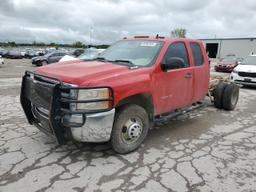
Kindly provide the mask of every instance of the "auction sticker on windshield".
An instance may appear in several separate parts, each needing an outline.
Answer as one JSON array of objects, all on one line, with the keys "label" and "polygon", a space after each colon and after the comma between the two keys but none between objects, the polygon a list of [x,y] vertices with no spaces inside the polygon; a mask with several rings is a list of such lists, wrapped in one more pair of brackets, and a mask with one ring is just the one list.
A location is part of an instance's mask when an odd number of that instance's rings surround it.
[{"label": "auction sticker on windshield", "polygon": [[140,46],[142,46],[153,47],[157,45],[157,43],[155,42],[141,42]]}]

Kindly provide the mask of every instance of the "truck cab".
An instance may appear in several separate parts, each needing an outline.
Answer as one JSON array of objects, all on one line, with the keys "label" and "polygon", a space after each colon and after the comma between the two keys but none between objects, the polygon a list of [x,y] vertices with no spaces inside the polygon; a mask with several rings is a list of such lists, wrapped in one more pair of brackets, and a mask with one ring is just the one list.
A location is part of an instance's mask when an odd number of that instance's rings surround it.
[{"label": "truck cab", "polygon": [[63,144],[70,140],[85,142],[111,142],[113,149],[119,153],[127,153],[137,149],[144,140],[149,130],[156,121],[178,111],[189,107],[203,100],[207,94],[209,85],[209,62],[202,42],[197,40],[173,38],[139,36],[141,37],[124,38],[111,46],[93,61],[72,61],[54,64],[37,68],[35,72],[26,72],[23,78],[21,92],[21,103],[29,123],[34,125],[47,134],[56,138],[59,144]]}]

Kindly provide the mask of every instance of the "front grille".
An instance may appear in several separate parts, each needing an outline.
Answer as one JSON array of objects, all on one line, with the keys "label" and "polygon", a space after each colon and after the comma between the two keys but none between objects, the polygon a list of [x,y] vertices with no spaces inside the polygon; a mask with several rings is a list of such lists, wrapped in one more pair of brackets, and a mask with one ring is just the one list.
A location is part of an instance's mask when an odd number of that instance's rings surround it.
[{"label": "front grille", "polygon": [[[61,90],[61,96],[62,98],[71,99],[77,99],[77,93],[78,91],[74,89],[68,89],[66,88],[76,87],[76,85],[69,84],[65,83],[63,83],[62,86],[63,87]],[[45,85],[50,87],[60,83],[60,81],[43,76],[34,74],[35,73],[31,73],[30,72],[29,77],[35,81],[42,83],[46,84]],[[34,106],[33,106],[37,111],[38,112],[43,115],[46,116],[47,113],[49,114],[49,111],[50,109]],[[65,103],[61,103],[61,107],[65,109],[66,109],[70,110],[68,109],[75,108],[71,105],[73,104]],[[48,112],[46,112],[47,110]]]},{"label": "front grille", "polygon": [[256,73],[242,72],[238,72],[238,75],[242,77],[249,77],[256,78]]},{"label": "front grille", "polygon": [[[37,119],[38,123],[44,124],[44,128],[47,128],[49,132],[50,130],[49,131],[50,126],[48,124],[50,120],[50,115],[51,99],[53,96],[51,92],[43,92],[45,91],[38,92],[37,90],[37,98],[42,98],[46,96],[44,95],[47,95],[49,99],[46,100],[47,104],[44,105],[40,102],[36,104],[32,102],[31,103],[31,107],[34,118]],[[73,89],[66,89],[71,87],[75,87],[75,85],[74,85],[63,83],[57,80],[48,78],[49,77],[42,76],[32,73],[30,75],[29,73],[29,78],[33,80],[33,82],[39,84],[43,84],[45,88],[46,87],[52,87],[58,84],[61,84],[61,98],[69,99],[73,99],[72,100],[77,98],[77,90]],[[60,107],[67,110],[71,110],[75,108],[74,103],[66,103],[60,102]]]},{"label": "front grille", "polygon": [[68,85],[57,79],[51,78],[31,72],[27,71],[23,77],[20,98],[22,107],[30,124],[34,124],[37,128],[49,135],[54,136],[57,140],[60,145],[65,143],[65,130],[61,123],[62,118],[66,115],[62,110],[64,109],[68,111],[72,111],[72,107],[71,103],[63,103],[62,99],[66,98],[68,100],[76,100],[77,89],[72,89],[73,85]]},{"label": "front grille", "polygon": [[46,83],[51,85],[59,83],[60,82],[54,79],[51,79],[43,76],[33,75],[35,74],[30,74],[30,77],[38,81]]}]

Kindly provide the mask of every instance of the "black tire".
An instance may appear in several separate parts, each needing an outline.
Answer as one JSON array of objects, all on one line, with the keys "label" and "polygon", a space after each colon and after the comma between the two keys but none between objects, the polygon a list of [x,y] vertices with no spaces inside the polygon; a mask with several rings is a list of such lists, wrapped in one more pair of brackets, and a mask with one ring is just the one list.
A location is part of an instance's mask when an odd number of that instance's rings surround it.
[{"label": "black tire", "polygon": [[[125,154],[130,152],[133,151],[139,147],[146,137],[149,129],[149,117],[146,111],[143,107],[137,105],[131,104],[133,105],[127,105],[123,107],[122,107],[117,111],[113,128],[111,136],[111,140],[112,148],[118,153]],[[133,130],[133,125],[136,124],[136,121],[128,127],[127,124],[128,121],[132,122],[133,118],[138,120],[142,126],[141,125],[140,134],[136,138],[129,138],[129,137],[128,131],[131,135],[131,137],[133,137],[133,131],[132,133],[128,130]],[[128,137],[128,138],[124,138],[124,136]]]},{"label": "black tire", "polygon": [[216,108],[222,109],[223,107],[223,95],[225,88],[227,85],[226,83],[222,82],[220,82],[217,86],[213,94],[214,98],[214,104]]},{"label": "black tire", "polygon": [[227,84],[227,85],[224,90],[223,95],[223,108],[226,110],[234,110],[238,101],[239,95],[239,87],[237,85],[233,84]]}]

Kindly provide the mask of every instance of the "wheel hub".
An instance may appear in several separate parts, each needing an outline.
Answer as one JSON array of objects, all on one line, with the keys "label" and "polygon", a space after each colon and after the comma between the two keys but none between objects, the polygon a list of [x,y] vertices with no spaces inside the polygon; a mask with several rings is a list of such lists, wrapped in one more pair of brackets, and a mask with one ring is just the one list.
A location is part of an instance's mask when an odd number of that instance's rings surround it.
[{"label": "wheel hub", "polygon": [[128,136],[131,140],[132,139],[136,138],[140,136],[141,132],[142,129],[140,124],[135,122],[136,123],[131,124],[128,129]]},{"label": "wheel hub", "polygon": [[122,136],[125,142],[130,143],[132,143],[136,141],[141,136],[143,128],[143,124],[141,120],[138,118],[131,118],[127,120],[123,127],[122,134]]}]

